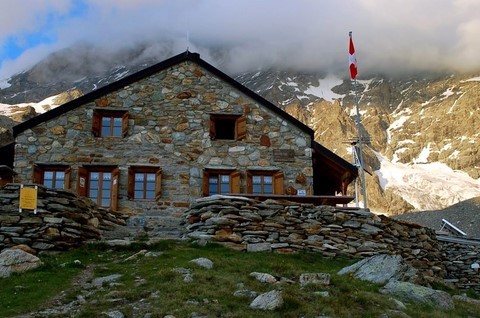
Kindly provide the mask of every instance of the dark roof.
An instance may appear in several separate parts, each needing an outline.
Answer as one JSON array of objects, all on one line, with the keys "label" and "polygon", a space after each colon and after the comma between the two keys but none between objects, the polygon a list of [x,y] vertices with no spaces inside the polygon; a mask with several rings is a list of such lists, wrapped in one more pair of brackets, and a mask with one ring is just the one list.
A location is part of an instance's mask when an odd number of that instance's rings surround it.
[{"label": "dark roof", "polygon": [[10,143],[0,147],[0,165],[4,165],[13,168],[14,158],[14,151],[15,153],[14,146],[15,146],[14,142]]},{"label": "dark roof", "polygon": [[315,141],[313,143],[313,148],[316,154],[329,159],[338,167],[351,173],[351,174],[355,179],[358,175],[358,171],[357,167],[356,167],[350,163],[323,146],[319,143]]},{"label": "dark roof", "polygon": [[3,177],[10,177],[18,174],[10,167],[6,165],[0,165],[0,176]]},{"label": "dark roof", "polygon": [[226,74],[214,67],[210,64],[201,59],[199,54],[186,51],[182,53],[130,75],[124,78],[100,88],[62,105],[44,113],[38,115],[28,120],[13,127],[13,135],[16,136],[20,133],[41,123],[54,118],[78,107],[119,89],[166,69],[177,64],[187,61],[194,62],[232,86],[261,104],[284,118],[303,131],[309,134],[313,142],[314,133],[313,130],[298,120],[270,102],[238,82]]}]

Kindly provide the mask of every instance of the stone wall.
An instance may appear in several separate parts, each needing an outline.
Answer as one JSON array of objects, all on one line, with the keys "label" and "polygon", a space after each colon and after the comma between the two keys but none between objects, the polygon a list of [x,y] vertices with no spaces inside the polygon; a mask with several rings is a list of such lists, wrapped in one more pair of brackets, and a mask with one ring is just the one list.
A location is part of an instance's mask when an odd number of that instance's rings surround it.
[{"label": "stone wall", "polygon": [[[15,159],[16,182],[31,182],[33,164],[38,163],[67,165],[71,167],[71,190],[77,191],[78,167],[85,165],[112,165],[120,168],[118,199],[118,210],[131,211],[148,215],[181,217],[181,211],[186,209],[194,199],[202,196],[203,169],[238,169],[241,173],[241,191],[245,193],[246,183],[245,176],[247,170],[280,170],[285,174],[284,185],[306,190],[310,195],[313,181],[311,136],[307,133],[243,93],[234,88],[193,62],[184,62],[120,89],[25,131],[16,136]],[[127,199],[128,166],[155,166],[162,169],[162,196],[156,201]],[[92,118],[95,109],[129,111],[128,132],[124,138],[96,137],[92,135]],[[245,139],[239,141],[229,140],[211,140],[209,133],[210,113],[245,115],[247,134]],[[288,162],[275,160],[272,150],[287,149],[293,154]]]},{"label": "stone wall", "polygon": [[480,293],[480,245],[472,245],[446,242],[440,241],[441,245],[443,263],[447,272],[446,281],[450,282],[460,288],[465,289],[473,289]]},{"label": "stone wall", "polygon": [[250,251],[271,251],[288,253],[300,250],[315,251],[329,257],[365,257],[383,253],[390,254],[398,254],[422,273],[424,278],[444,278],[447,272],[442,257],[441,245],[436,239],[434,231],[416,224],[393,220],[385,216],[357,210],[344,210],[328,206],[315,206],[308,204],[282,203],[278,201],[259,202],[239,197],[212,196],[208,198],[200,199],[185,213],[185,221],[188,237],[214,240],[234,248]]},{"label": "stone wall", "polygon": [[103,209],[99,209],[90,199],[80,197],[68,191],[48,189],[42,186],[38,186],[37,201],[37,214],[32,210],[23,210],[19,213],[19,184],[8,184],[0,189],[0,250],[17,245],[24,244],[38,251],[47,250],[63,250],[82,245],[86,242],[101,239],[103,232],[112,229],[117,225],[125,224],[125,220],[118,215],[114,215]]},{"label": "stone wall", "polygon": [[213,240],[237,249],[251,251],[270,251],[288,253],[300,250],[315,251],[329,257],[366,257],[378,254],[392,254],[400,255],[410,264],[422,273],[427,282],[432,278],[440,278],[460,289],[473,289],[480,291],[479,265],[480,261],[480,246],[444,242],[437,240],[434,230],[412,223],[392,219],[388,217],[358,210],[344,210],[340,208],[274,201],[258,202],[245,198],[216,196],[197,200],[185,214],[186,235],[191,238]]}]

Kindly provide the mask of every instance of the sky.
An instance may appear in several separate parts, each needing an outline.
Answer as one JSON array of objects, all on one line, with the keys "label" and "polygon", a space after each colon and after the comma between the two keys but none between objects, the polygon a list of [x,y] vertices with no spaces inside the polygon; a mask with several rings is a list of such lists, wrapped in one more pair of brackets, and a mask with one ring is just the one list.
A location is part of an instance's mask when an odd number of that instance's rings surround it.
[{"label": "sky", "polygon": [[1,0],[0,5],[0,81],[27,69],[53,52],[82,43],[94,46],[106,54],[125,48],[138,46],[142,42],[152,43],[146,52],[155,57],[167,43],[176,54],[188,50],[200,53],[208,62],[220,48],[229,54],[224,58],[226,71],[236,73],[268,65],[277,65],[300,70],[321,70],[348,75],[348,32],[352,30],[360,78],[369,73],[399,74],[422,71],[480,71],[480,35],[480,0]]}]

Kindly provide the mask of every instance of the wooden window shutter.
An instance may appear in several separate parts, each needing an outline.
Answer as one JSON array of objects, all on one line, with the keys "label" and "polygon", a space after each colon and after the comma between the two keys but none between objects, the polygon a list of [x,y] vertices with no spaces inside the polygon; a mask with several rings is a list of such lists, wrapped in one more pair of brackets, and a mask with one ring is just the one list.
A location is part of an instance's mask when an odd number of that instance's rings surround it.
[{"label": "wooden window shutter", "polygon": [[209,128],[210,137],[212,140],[216,139],[216,130],[215,117],[212,115],[210,115],[210,119],[209,123],[210,127]]},{"label": "wooden window shutter", "polygon": [[88,170],[84,167],[79,167],[78,170],[78,180],[77,191],[78,195],[86,197],[88,192],[87,190],[88,178]]},{"label": "wooden window shutter", "polygon": [[64,189],[68,190],[69,188],[70,190],[71,171],[71,167],[67,167],[64,172],[65,174],[64,185]]},{"label": "wooden window shutter", "polygon": [[135,176],[135,172],[133,168],[129,166],[128,170],[128,174],[127,189],[127,197],[130,199],[134,199],[134,188]]},{"label": "wooden window shutter", "polygon": [[284,174],[281,172],[276,172],[273,176],[273,180],[274,194],[281,195],[285,194],[284,193]]},{"label": "wooden window shutter", "polygon": [[241,174],[239,171],[235,171],[230,174],[230,193],[240,193],[241,179]]},{"label": "wooden window shutter", "polygon": [[204,170],[203,175],[202,190],[203,196],[209,196],[209,181],[210,173],[208,171]]},{"label": "wooden window shutter", "polygon": [[247,134],[246,123],[246,116],[242,116],[236,119],[236,140],[241,140],[245,139]]},{"label": "wooden window shutter", "polygon": [[102,114],[98,111],[94,111],[93,113],[92,124],[92,132],[95,137],[100,137],[101,129]]},{"label": "wooden window shutter", "polygon": [[38,184],[43,184],[44,176],[44,171],[40,166],[36,165],[33,166],[32,182]]},{"label": "wooden window shutter", "polygon": [[122,117],[122,137],[126,137],[128,133],[128,123],[129,115],[127,111]]},{"label": "wooden window shutter", "polygon": [[156,172],[155,183],[155,194],[156,200],[159,200],[161,197],[161,186],[162,174],[162,170],[160,169]]},{"label": "wooden window shutter", "polygon": [[113,211],[117,211],[118,207],[118,198],[119,178],[119,170],[120,169],[116,168],[112,171],[112,175],[111,200],[111,208]]},{"label": "wooden window shutter", "polygon": [[247,171],[246,176],[246,185],[247,193],[253,193],[253,178],[252,173],[251,173]]}]

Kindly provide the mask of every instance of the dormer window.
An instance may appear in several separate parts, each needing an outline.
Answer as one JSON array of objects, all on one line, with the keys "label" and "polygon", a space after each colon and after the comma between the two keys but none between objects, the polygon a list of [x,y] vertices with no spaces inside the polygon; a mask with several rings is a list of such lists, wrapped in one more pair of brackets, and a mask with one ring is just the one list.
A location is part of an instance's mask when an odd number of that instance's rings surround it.
[{"label": "dormer window", "polygon": [[95,110],[93,115],[92,130],[93,135],[97,137],[125,137],[128,132],[128,112],[120,110],[99,110]]},{"label": "dormer window", "polygon": [[210,114],[210,138],[213,140],[243,140],[246,136],[246,117],[241,115],[219,114]]}]

